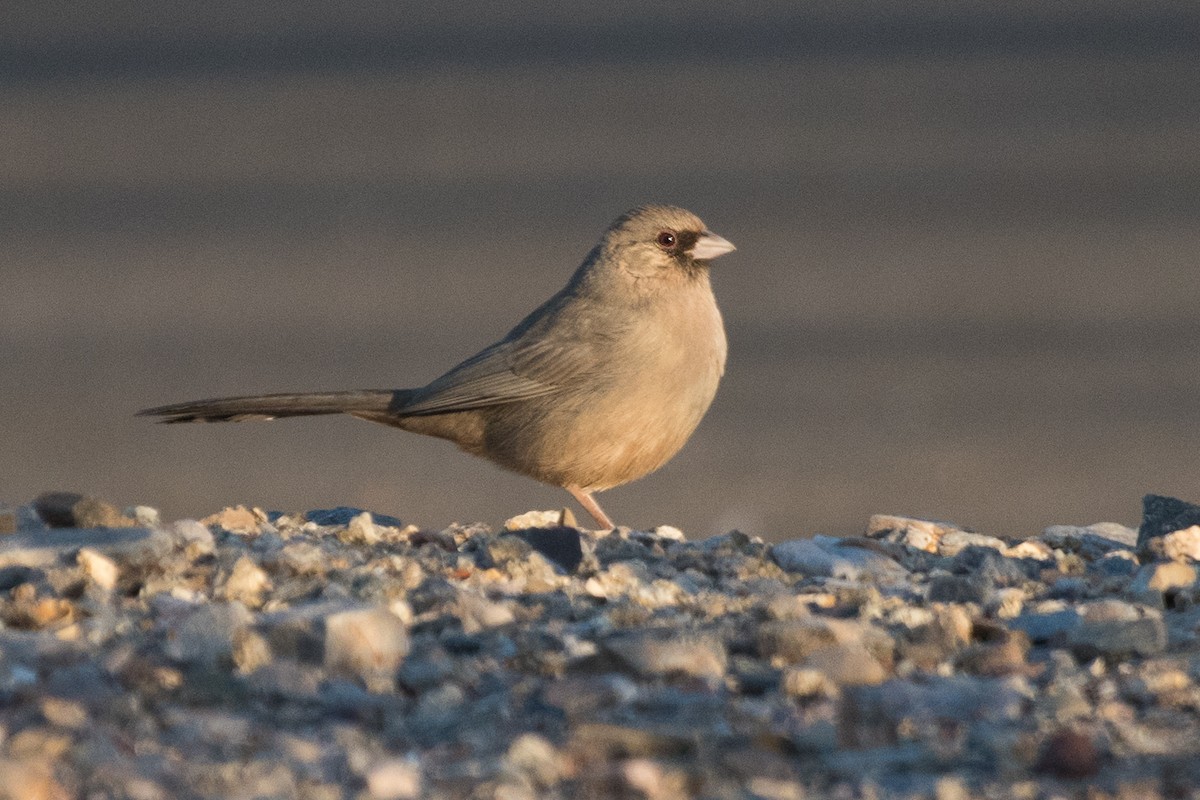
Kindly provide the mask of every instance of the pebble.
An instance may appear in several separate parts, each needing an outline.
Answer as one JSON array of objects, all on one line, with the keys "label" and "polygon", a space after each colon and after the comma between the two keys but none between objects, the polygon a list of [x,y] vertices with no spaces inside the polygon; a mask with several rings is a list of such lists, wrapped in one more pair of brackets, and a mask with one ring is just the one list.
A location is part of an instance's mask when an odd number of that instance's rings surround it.
[{"label": "pebble", "polygon": [[1174,561],[1145,565],[1136,573],[1127,590],[1129,596],[1136,601],[1159,608],[1164,607],[1164,593],[1192,587],[1196,583],[1197,577],[1196,567],[1191,564]]},{"label": "pebble", "polygon": [[99,498],[72,492],[46,492],[36,498],[32,504],[38,516],[48,525],[53,528],[111,528],[132,527],[138,524],[135,520],[123,514],[116,506]]},{"label": "pebble", "polygon": [[1175,498],[1148,493],[1143,499],[1142,519],[1138,532],[1137,546],[1143,549],[1150,547],[1153,541],[1173,532],[1191,528],[1200,524],[1200,506]]},{"label": "pebble", "polygon": [[771,557],[784,571],[802,573],[808,575],[830,577],[853,581],[872,580],[882,583],[894,583],[905,579],[909,572],[893,559],[866,546],[874,540],[839,539],[831,537],[817,536],[812,539],[791,540],[774,545],[771,549]]},{"label": "pebble", "polygon": [[[427,531],[351,507],[279,515],[240,506],[197,520],[162,522],[148,506],[121,512],[94,497],[86,517],[78,496],[39,499],[44,518],[32,503],[0,511],[0,754],[0,798],[130,797],[165,800],[186,786],[189,796],[342,798],[545,797],[772,798],[853,797],[967,800],[1072,796],[1090,785],[1111,798],[1190,796],[1200,733],[1200,619],[1190,503],[1149,500],[1141,532],[1113,523],[1049,527],[1022,539],[1002,539],[946,522],[880,515],[869,520],[865,536],[796,538],[773,545],[740,530],[694,543],[673,528],[589,532],[559,511],[524,514],[496,532],[481,523]],[[111,513],[131,527],[91,526]]]},{"label": "pebble", "polygon": [[365,779],[368,795],[376,800],[414,800],[422,796],[422,785],[419,764],[415,759],[386,759],[372,766],[365,775]]},{"label": "pebble", "polygon": [[1167,630],[1160,611],[1147,607],[1111,599],[1085,604],[1078,611],[1081,622],[1069,632],[1068,643],[1083,659],[1099,655],[1111,658],[1154,655],[1163,651],[1167,644]]},{"label": "pebble", "polygon": [[93,549],[88,547],[83,547],[78,551],[77,560],[85,574],[95,585],[104,590],[109,591],[115,589],[119,578],[119,568],[113,560]]},{"label": "pebble", "polygon": [[393,686],[396,671],[409,650],[409,640],[407,628],[402,620],[386,608],[359,608],[330,614],[325,619],[324,665],[330,672],[348,674],[362,679],[370,688],[388,690]]},{"label": "pebble", "polygon": [[681,675],[699,678],[718,679],[724,675],[727,667],[727,655],[725,646],[721,639],[713,634],[647,630],[611,637],[603,642],[603,648],[617,657],[620,662],[636,674],[643,676],[664,676]]},{"label": "pebble", "polygon": [[568,574],[575,573],[583,560],[584,555],[581,536],[579,529],[572,527],[552,526],[554,527],[539,527],[514,530],[511,535],[523,540],[539,553]]},{"label": "pebble", "polygon": [[270,577],[253,559],[245,554],[238,558],[230,572],[218,589],[218,596],[226,600],[237,601],[251,608],[259,608],[264,604],[265,596],[273,587]]},{"label": "pebble", "polygon": [[1200,525],[1192,525],[1192,526],[1169,533],[1154,542],[1147,549],[1155,553],[1160,552],[1163,557],[1175,560],[1193,562],[1200,561]]}]

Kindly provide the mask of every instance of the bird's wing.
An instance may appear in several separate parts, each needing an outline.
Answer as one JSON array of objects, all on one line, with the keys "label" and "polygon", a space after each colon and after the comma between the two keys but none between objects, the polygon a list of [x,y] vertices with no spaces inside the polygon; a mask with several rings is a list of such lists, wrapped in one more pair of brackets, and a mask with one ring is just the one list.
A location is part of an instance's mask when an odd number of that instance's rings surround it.
[{"label": "bird's wing", "polygon": [[422,415],[463,411],[510,403],[548,395],[560,391],[571,378],[569,368],[538,368],[556,360],[547,347],[537,345],[520,347],[510,340],[505,340],[487,349],[456,367],[424,388],[416,391],[408,402],[394,410],[401,415]]}]

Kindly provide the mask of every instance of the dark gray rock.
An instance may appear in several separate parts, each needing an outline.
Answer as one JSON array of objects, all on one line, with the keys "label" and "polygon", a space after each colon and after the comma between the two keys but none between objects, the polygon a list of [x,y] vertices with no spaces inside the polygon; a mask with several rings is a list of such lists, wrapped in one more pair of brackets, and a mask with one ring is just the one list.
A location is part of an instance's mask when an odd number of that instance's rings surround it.
[{"label": "dark gray rock", "polygon": [[1200,506],[1175,498],[1151,494],[1147,494],[1143,499],[1143,512],[1141,524],[1138,531],[1138,548],[1145,548],[1150,540],[1178,530],[1185,529],[1195,525],[1200,525]]}]

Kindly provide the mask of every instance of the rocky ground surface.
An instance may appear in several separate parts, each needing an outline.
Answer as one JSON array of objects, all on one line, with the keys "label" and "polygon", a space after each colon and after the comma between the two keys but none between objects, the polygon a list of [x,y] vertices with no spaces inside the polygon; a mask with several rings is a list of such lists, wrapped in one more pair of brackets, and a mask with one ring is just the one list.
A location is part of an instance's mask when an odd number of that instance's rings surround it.
[{"label": "rocky ground surface", "polygon": [[347,508],[287,515],[231,508],[204,520],[160,521],[152,508],[117,509],[95,498],[47,493],[27,506],[0,508],[0,799],[343,798],[687,798],[797,800],[804,798],[1200,798],[1200,583],[1200,507],[1149,495],[1140,531],[1109,523],[1052,527],[1023,541],[1006,541],[941,523],[886,516],[872,517],[862,537],[797,539],[772,545],[740,531],[692,543],[674,528],[599,533],[577,529],[568,514],[536,512],[511,520],[499,532],[477,524],[429,531]]}]

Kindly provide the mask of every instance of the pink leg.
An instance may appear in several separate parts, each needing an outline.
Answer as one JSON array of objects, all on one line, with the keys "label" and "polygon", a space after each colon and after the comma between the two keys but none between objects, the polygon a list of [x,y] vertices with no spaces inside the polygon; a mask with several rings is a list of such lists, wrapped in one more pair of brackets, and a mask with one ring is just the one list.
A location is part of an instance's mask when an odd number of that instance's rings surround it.
[{"label": "pink leg", "polygon": [[613,522],[601,508],[590,492],[585,491],[577,487],[571,486],[565,487],[580,504],[595,520],[603,529],[612,529],[616,527]]}]

